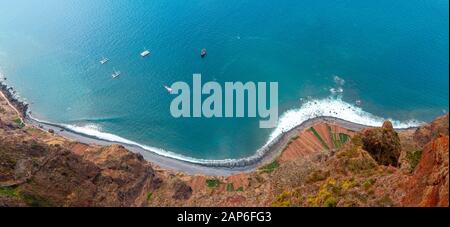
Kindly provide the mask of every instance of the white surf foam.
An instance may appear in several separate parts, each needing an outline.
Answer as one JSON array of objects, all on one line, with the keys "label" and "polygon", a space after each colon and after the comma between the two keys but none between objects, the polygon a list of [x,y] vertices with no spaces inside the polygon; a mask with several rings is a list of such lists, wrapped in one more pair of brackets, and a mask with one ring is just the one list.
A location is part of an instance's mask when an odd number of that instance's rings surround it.
[{"label": "white surf foam", "polygon": [[272,133],[269,139],[268,143],[279,136],[282,133],[290,130],[304,122],[310,119],[318,117],[333,117],[342,119],[350,122],[370,126],[381,126],[385,120],[390,120],[395,128],[400,129],[405,128],[416,127],[424,123],[416,120],[411,120],[403,122],[401,121],[379,117],[365,111],[359,107],[357,107],[343,101],[339,98],[329,98],[318,100],[311,100],[304,103],[300,108],[287,111],[281,116],[277,128]]},{"label": "white surf foam", "polygon": [[62,124],[63,127],[83,135],[86,135],[103,140],[111,142],[121,143],[122,144],[136,146],[148,151],[150,151],[162,156],[181,160],[196,163],[205,163],[206,160],[192,158],[188,157],[178,154],[159,148],[143,145],[136,142],[111,133],[102,132],[100,127],[98,125],[92,124],[81,126]]},{"label": "white surf foam", "polygon": [[78,134],[114,143],[116,143],[138,147],[161,156],[175,159],[192,163],[203,164],[216,163],[229,162],[233,162],[233,159],[219,160],[212,160],[200,159],[189,157],[159,148],[155,147],[147,146],[111,133],[103,132],[100,126],[95,124],[88,124],[81,126],[77,125],[63,124],[57,124],[35,118],[29,112],[27,117],[38,123],[63,128],[69,130]]},{"label": "white surf foam", "polygon": [[[319,117],[333,117],[342,119],[354,123],[370,126],[381,126],[384,120],[390,120],[396,129],[415,127],[420,126],[423,122],[412,120],[403,122],[391,119],[387,119],[376,116],[350,104],[345,102],[338,98],[328,98],[320,100],[311,100],[304,103],[300,108],[287,111],[280,118],[278,126],[274,129],[265,145],[259,149],[251,156],[239,159],[208,160],[189,157],[159,148],[143,145],[128,139],[110,133],[102,132],[100,127],[95,124],[89,124],[82,126],[71,125],[65,124],[61,126],[74,132],[103,140],[127,145],[136,146],[148,151],[155,153],[161,156],[198,164],[205,164],[211,166],[244,166],[255,161],[260,160],[268,149],[269,145],[273,143],[282,133],[290,130],[308,120]],[[52,124],[50,123],[29,117],[41,123]]]}]

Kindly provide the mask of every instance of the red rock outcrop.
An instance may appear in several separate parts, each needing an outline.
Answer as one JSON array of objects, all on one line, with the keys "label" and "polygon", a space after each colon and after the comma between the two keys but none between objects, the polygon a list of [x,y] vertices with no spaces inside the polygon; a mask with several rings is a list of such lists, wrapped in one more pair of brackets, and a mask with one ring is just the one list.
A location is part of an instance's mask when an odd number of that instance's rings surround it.
[{"label": "red rock outcrop", "polygon": [[7,196],[0,195],[0,204],[5,203],[9,205],[11,200],[31,206],[141,206],[145,201],[146,193],[150,190],[154,176],[153,168],[140,156],[130,152],[120,146],[112,146],[101,148],[92,148],[85,151],[82,155],[78,155],[60,146],[51,146],[32,140],[25,140],[19,137],[9,136],[0,138],[0,186]]},{"label": "red rock outcrop", "polygon": [[[324,122],[316,124],[304,130],[291,140],[275,164],[270,167],[263,167],[257,171],[226,177],[193,176],[163,169],[156,170],[139,155],[133,153],[118,145],[104,147],[81,144],[30,126],[17,127],[17,112],[0,99],[0,142],[0,206],[253,206],[448,206],[448,188],[449,184],[448,167],[448,115],[439,118],[430,124],[416,130],[412,129],[396,133],[388,121],[380,128],[372,128],[357,132],[345,129],[341,126]],[[214,179],[218,184],[209,184],[208,180]],[[398,167],[400,153],[402,168]]]},{"label": "red rock outcrop", "polygon": [[429,124],[427,124],[419,128],[414,134],[414,140],[418,142],[420,146],[423,146],[440,134],[448,135],[449,133],[449,114],[446,114],[446,115],[439,117],[434,120]]},{"label": "red rock outcrop", "polygon": [[410,180],[406,183],[407,187],[407,193],[402,202],[404,206],[426,206],[430,207],[439,206],[449,207],[449,174],[448,170],[449,160],[449,137],[442,134],[427,144],[426,144],[423,150],[422,158],[415,170],[413,175]]}]

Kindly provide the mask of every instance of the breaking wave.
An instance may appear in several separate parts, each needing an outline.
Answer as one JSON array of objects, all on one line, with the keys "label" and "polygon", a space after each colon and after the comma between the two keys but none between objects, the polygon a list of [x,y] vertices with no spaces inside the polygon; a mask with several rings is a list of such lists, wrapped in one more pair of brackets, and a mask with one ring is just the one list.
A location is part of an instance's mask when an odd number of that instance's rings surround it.
[{"label": "breaking wave", "polygon": [[[256,151],[254,155],[245,158],[235,159],[227,159],[217,160],[201,159],[189,157],[159,148],[143,145],[111,133],[102,132],[100,127],[96,124],[89,124],[82,126],[63,124],[58,125],[36,119],[30,116],[31,119],[41,123],[60,127],[81,135],[110,142],[118,143],[131,146],[139,147],[147,151],[152,152],[161,156],[201,165],[215,167],[243,167],[254,164],[263,159],[266,154],[274,144],[276,144],[283,134],[297,127],[306,121],[320,117],[325,117],[336,118],[361,125],[372,126],[381,126],[385,119],[374,115],[363,110],[359,107],[354,106],[339,99],[340,98],[331,98],[312,100],[303,103],[299,109],[292,109],[284,113],[279,120],[278,126],[274,129],[265,145]],[[402,121],[387,119],[391,121],[396,129],[416,127],[423,123],[416,120]]]},{"label": "breaking wave", "polygon": [[280,118],[278,125],[271,135],[268,142],[270,142],[284,132],[288,131],[308,120],[319,117],[330,117],[337,118],[354,123],[369,126],[381,126],[385,120],[390,120],[393,124],[394,128],[401,129],[416,127],[424,123],[416,120],[401,121],[379,117],[367,112],[360,108],[343,101],[339,98],[329,98],[318,100],[312,100],[305,102],[299,109],[292,109],[284,113]]}]

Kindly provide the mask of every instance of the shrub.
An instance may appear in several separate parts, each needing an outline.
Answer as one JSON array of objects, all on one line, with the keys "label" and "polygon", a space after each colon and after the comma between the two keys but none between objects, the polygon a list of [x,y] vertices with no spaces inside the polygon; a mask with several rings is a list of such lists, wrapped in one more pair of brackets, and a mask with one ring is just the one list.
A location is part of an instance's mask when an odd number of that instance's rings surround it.
[{"label": "shrub", "polygon": [[341,184],[342,191],[343,190],[347,190],[355,186],[355,183],[353,179],[348,179],[344,180]]},{"label": "shrub", "polygon": [[339,185],[336,180],[332,178],[328,178],[320,187],[320,188],[316,195],[310,196],[307,199],[307,204],[311,206],[336,206],[338,201],[337,202],[336,196],[340,194],[341,189]]},{"label": "shrub", "polygon": [[150,202],[152,199],[153,193],[149,192],[147,195],[147,202]]},{"label": "shrub", "polygon": [[13,197],[17,198],[22,201],[23,201],[28,205],[32,207],[51,207],[52,205],[51,203],[44,198],[38,195],[33,194],[29,192],[25,192],[20,190],[16,187],[0,187],[0,195],[6,196],[9,197]]},{"label": "shrub", "polygon": [[265,173],[272,173],[275,169],[279,167],[279,165],[278,161],[275,160],[275,161],[260,168],[261,171]]},{"label": "shrub", "polygon": [[21,119],[20,118],[16,118],[12,121],[20,127],[18,128],[21,128],[25,126],[25,125]]},{"label": "shrub", "polygon": [[288,207],[292,204],[291,203],[289,199],[291,196],[292,195],[288,192],[284,192],[279,195],[278,195],[276,199],[272,204],[272,206],[277,207]]},{"label": "shrub", "polygon": [[329,196],[331,197],[328,197],[324,203],[324,206],[329,207],[336,207],[337,203],[336,197],[335,199],[333,196]]},{"label": "shrub", "polygon": [[228,183],[226,186],[226,190],[229,192],[233,192],[234,191],[234,187],[233,183]]},{"label": "shrub", "polygon": [[367,190],[377,181],[374,179],[369,179],[367,180],[363,183],[363,186],[366,191]]},{"label": "shrub", "polygon": [[207,178],[206,183],[209,188],[213,188],[217,187],[221,184],[220,180],[216,179],[208,179]]},{"label": "shrub", "polygon": [[17,197],[18,195],[18,194],[15,188],[11,187],[0,187],[0,195],[4,195],[10,197]]},{"label": "shrub", "polygon": [[52,206],[51,203],[44,198],[37,195],[31,194],[32,193],[22,192],[24,193],[20,193],[20,196],[29,206],[34,207],[50,207]]},{"label": "shrub", "polygon": [[409,152],[407,154],[407,158],[410,168],[411,173],[414,170],[420,161],[422,156],[422,150],[415,150],[417,151]]}]

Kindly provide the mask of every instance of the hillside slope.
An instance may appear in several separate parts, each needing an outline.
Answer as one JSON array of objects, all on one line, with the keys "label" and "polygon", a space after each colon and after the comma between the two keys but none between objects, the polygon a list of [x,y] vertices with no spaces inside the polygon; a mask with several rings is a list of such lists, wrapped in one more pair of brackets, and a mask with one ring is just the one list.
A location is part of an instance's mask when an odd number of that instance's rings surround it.
[{"label": "hillside slope", "polygon": [[226,177],[193,176],[163,169],[118,145],[104,147],[84,144],[61,137],[52,132],[47,132],[23,124],[5,100],[0,98],[0,206],[448,206],[448,138],[449,115],[445,115],[420,128],[396,132],[388,121],[381,128],[369,128],[356,132],[329,122],[318,123],[294,136],[275,161],[260,167],[257,171]]}]

